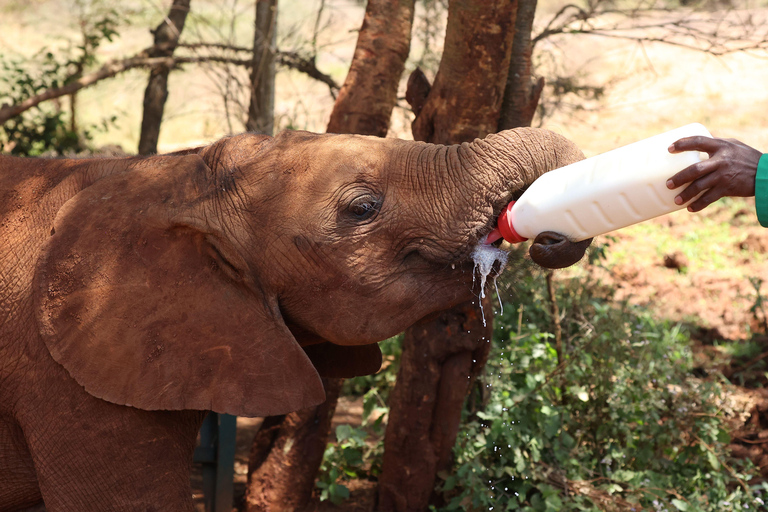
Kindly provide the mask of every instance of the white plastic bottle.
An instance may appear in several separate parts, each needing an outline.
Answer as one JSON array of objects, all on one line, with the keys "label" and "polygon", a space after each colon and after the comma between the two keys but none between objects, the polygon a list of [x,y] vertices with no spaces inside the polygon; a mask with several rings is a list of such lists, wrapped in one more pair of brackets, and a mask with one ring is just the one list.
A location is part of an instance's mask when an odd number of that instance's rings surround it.
[{"label": "white plastic bottle", "polygon": [[669,178],[681,170],[701,160],[699,152],[668,153],[668,146],[681,138],[698,135],[712,137],[702,124],[694,123],[625,146],[546,173],[533,182],[517,201],[511,203],[499,217],[497,230],[489,236],[489,240],[500,235],[510,242],[520,242],[546,231],[557,232],[576,242],[665,214],[685,207],[688,204],[676,205],[673,198],[681,191],[668,189],[666,183]]}]

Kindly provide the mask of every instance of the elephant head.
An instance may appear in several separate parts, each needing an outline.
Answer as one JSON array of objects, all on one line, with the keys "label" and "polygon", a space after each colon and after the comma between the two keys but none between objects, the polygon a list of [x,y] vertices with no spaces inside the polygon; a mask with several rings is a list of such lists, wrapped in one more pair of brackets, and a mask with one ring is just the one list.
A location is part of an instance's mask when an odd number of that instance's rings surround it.
[{"label": "elephant head", "polygon": [[[346,376],[375,372],[382,358],[375,343],[399,332],[426,315],[453,306],[477,294],[470,254],[493,228],[496,215],[511,198],[542,173],[583,158],[579,149],[563,138],[544,130],[516,129],[461,145],[447,146],[372,137],[284,132],[274,138],[250,134],[229,137],[192,153],[133,160],[128,171],[111,174],[73,196],[59,212],[36,273],[39,327],[50,352],[89,393],[112,402],[147,409],[205,409],[242,415],[274,415],[313,405],[325,398],[319,375]],[[557,234],[544,234],[532,244],[531,257],[544,266],[561,267],[580,259],[588,243],[572,244]]]}]

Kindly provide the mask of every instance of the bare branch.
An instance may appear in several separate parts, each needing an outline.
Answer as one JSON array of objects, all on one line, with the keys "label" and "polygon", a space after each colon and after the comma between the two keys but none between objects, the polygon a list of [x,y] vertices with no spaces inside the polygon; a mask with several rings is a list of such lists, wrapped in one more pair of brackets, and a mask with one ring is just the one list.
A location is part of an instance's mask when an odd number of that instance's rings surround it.
[{"label": "bare branch", "polygon": [[[320,71],[315,64],[315,58],[312,56],[306,56],[297,52],[277,50],[275,57],[276,63],[282,66],[302,72],[315,79],[328,85],[334,98],[340,87],[330,76]],[[208,43],[203,42],[197,43],[179,44],[179,47],[193,50],[204,49],[214,49],[235,52],[252,53],[252,48],[243,47],[217,43]],[[232,59],[230,60],[220,60],[220,62],[240,63],[239,59]]]},{"label": "bare branch", "polygon": [[[5,104],[0,107],[0,125],[43,102],[72,94],[84,88],[132,69],[141,68],[167,67],[171,69],[183,64],[215,63],[228,64],[250,68],[252,64],[252,58],[237,58],[214,55],[203,55],[192,57],[173,56],[169,57],[149,57],[152,47],[131,58],[110,61],[94,72],[85,75],[61,87],[52,88],[14,105]],[[276,59],[278,64],[304,73],[328,86],[334,98],[340,87],[331,77],[318,70],[313,60],[302,56],[294,52],[278,52]],[[224,47],[228,45],[214,45],[202,43],[198,47]],[[228,47],[225,49],[234,49],[237,47]]]},{"label": "bare branch", "polygon": [[318,38],[320,31],[320,22],[325,6],[325,0],[321,0],[316,16],[313,29],[311,44],[313,51],[313,55],[317,55],[317,44]]},{"label": "bare branch", "polygon": [[176,62],[174,58],[150,58],[143,55],[119,61],[111,61],[95,72],[86,75],[61,87],[49,89],[39,94],[33,96],[15,105],[6,104],[0,107],[0,124],[45,101],[72,94],[101,80],[113,77],[128,70],[141,67],[151,67],[160,65],[171,66]]},{"label": "bare branch", "polygon": [[335,99],[340,87],[329,75],[325,74],[318,70],[313,59],[302,56],[295,52],[286,52],[278,51],[276,57],[276,62],[280,65],[302,72],[314,79],[324,83],[329,87],[332,96]]},{"label": "bare branch", "polygon": [[552,36],[560,34],[579,34],[600,36],[639,42],[658,42],[718,55],[744,51],[768,49],[768,31],[764,20],[758,20],[753,12],[733,10],[726,12],[711,13],[658,7],[652,2],[645,4],[641,1],[628,9],[616,9],[614,3],[603,0],[594,0],[582,6],[571,3],[561,8],[532,40],[533,44]]},{"label": "bare branch", "polygon": [[243,47],[220,43],[197,42],[199,43],[182,43],[178,44],[178,47],[192,50],[207,49],[216,49],[220,50],[237,52],[252,53],[253,49],[248,47]]}]

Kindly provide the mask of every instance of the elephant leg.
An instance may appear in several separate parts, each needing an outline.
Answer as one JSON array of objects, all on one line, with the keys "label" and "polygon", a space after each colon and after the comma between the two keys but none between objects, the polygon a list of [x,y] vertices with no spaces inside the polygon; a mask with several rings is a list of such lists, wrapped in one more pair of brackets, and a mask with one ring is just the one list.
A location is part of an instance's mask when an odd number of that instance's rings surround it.
[{"label": "elephant leg", "polygon": [[20,418],[37,474],[41,492],[48,512],[71,511],[89,512],[104,511],[177,511],[191,512],[193,508],[190,484],[190,473],[196,436],[205,413],[194,411],[147,411],[112,404],[92,397],[70,379],[60,383],[65,389],[58,388],[55,400],[49,399]]},{"label": "elephant leg", "polygon": [[32,506],[42,500],[32,459],[27,448],[22,431],[16,423],[8,418],[0,417],[0,476],[0,511],[21,509]]}]

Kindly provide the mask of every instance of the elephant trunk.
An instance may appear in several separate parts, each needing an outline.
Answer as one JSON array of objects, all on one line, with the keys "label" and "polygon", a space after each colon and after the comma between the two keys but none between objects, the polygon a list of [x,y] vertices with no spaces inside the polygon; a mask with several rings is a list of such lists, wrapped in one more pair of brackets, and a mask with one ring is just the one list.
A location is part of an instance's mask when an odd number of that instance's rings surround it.
[{"label": "elephant trunk", "polygon": [[[453,180],[457,183],[458,197],[464,199],[464,204],[459,204],[459,209],[471,212],[475,222],[464,223],[465,234],[471,240],[479,241],[492,227],[498,214],[519,191],[523,190],[544,173],[583,159],[583,154],[574,143],[563,137],[547,130],[531,128],[519,128],[501,132],[473,142],[447,148],[448,153],[455,151],[455,158],[448,158],[448,162],[457,161],[460,169],[450,173]],[[563,235],[552,233],[543,233],[536,238],[530,249],[531,258],[540,265],[549,268],[559,268],[571,265],[582,257],[591,240],[572,244]]]},{"label": "elephant trunk", "polygon": [[479,139],[459,147],[459,159],[466,174],[465,178],[470,182],[480,180],[479,185],[485,188],[485,201],[493,206],[496,213],[510,200],[515,192],[522,190],[544,173],[583,159],[583,154],[575,144],[562,136],[547,130],[531,128],[518,128],[490,135],[484,139]]}]

